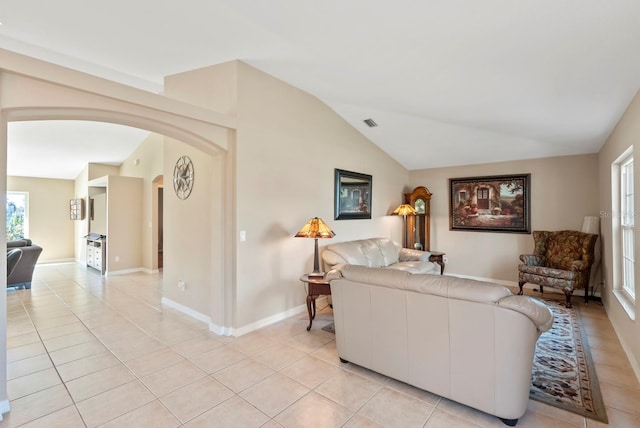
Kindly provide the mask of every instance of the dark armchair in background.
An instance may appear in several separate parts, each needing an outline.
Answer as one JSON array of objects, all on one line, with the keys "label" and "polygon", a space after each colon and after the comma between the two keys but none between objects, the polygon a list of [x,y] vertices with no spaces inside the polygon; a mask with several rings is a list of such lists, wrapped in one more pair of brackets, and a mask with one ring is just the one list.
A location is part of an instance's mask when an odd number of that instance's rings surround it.
[{"label": "dark armchair in background", "polygon": [[13,249],[8,249],[7,254],[7,277],[9,277],[14,270],[22,256],[22,250],[19,248],[11,248]]},{"label": "dark armchair in background", "polygon": [[538,284],[542,293],[544,286],[562,289],[566,297],[566,307],[570,309],[572,293],[576,289],[585,289],[585,302],[588,302],[588,290],[591,268],[594,261],[594,253],[595,245],[598,235],[568,230],[562,231],[533,231],[533,237],[535,245],[533,254],[520,254],[520,259],[523,263],[519,265],[519,294],[523,294],[523,285],[527,283]]},{"label": "dark armchair in background", "polygon": [[35,266],[42,251],[41,247],[32,243],[30,239],[22,239],[7,242],[7,262],[9,266],[9,256],[13,249],[17,248],[21,250],[21,256],[10,273],[8,269],[7,283],[7,287],[23,287],[27,289],[31,288],[32,278]]}]

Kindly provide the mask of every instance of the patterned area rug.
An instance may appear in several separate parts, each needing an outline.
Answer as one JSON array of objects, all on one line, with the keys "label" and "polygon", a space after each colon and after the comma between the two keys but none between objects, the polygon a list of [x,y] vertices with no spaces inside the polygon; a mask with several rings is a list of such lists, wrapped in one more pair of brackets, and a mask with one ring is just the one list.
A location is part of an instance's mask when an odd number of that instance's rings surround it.
[{"label": "patterned area rug", "polygon": [[589,349],[587,340],[580,323],[579,308],[566,309],[559,301],[544,300],[554,315],[553,327],[541,335],[537,343],[532,374],[532,384],[530,392],[530,398],[601,422],[608,423],[607,417],[595,370]]}]

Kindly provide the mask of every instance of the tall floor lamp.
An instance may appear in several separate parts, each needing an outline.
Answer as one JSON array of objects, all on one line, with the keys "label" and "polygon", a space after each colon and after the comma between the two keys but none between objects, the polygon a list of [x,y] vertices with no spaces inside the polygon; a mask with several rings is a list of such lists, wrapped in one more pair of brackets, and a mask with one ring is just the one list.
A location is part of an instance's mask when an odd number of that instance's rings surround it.
[{"label": "tall floor lamp", "polygon": [[406,248],[407,244],[407,215],[415,215],[416,211],[411,205],[407,204],[402,204],[392,212],[393,215],[399,215],[403,216],[403,248]]},{"label": "tall floor lamp", "polygon": [[318,246],[318,238],[331,238],[335,236],[335,233],[331,230],[327,224],[323,222],[321,218],[315,217],[307,222],[294,237],[314,238],[315,242],[314,249],[314,271],[308,274],[309,277],[323,277],[324,273],[319,269]]}]

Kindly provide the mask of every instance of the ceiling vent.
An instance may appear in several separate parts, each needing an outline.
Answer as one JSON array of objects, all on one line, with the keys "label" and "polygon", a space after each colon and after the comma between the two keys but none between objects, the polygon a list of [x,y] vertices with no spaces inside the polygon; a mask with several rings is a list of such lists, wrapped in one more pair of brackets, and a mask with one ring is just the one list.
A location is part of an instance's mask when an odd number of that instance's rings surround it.
[{"label": "ceiling vent", "polygon": [[365,119],[364,122],[367,126],[371,127],[375,127],[378,126],[376,122],[373,119],[369,118],[370,119]]}]

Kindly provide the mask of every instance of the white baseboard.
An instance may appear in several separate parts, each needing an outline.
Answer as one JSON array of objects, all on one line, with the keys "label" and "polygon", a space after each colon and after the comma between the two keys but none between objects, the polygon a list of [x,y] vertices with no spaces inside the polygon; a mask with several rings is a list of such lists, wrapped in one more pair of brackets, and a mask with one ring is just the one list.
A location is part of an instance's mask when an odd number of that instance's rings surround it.
[{"label": "white baseboard", "polygon": [[[198,312],[188,307],[169,299],[163,297],[161,301],[164,304],[185,314],[195,319],[208,324],[210,331],[218,335],[225,336],[241,336],[290,317],[307,311],[306,304],[301,305],[280,313],[273,315],[239,328],[235,328],[228,326],[220,326],[212,322],[209,316]],[[323,304],[327,302],[326,296],[317,299],[317,303]]]},{"label": "white baseboard", "polygon": [[140,272],[144,272],[144,268],[140,267],[136,268],[128,269],[113,271],[108,270],[105,272],[105,276],[112,275],[120,275],[133,273]]},{"label": "white baseboard", "polygon": [[74,258],[64,258],[62,259],[41,260],[40,260],[36,263],[39,265],[60,264],[71,263],[76,261],[76,259]]},{"label": "white baseboard", "polygon": [[307,311],[307,305],[305,304],[295,307],[283,312],[276,314],[255,322],[239,328],[230,330],[233,336],[241,336],[269,325],[285,319],[297,314],[302,313]]},{"label": "white baseboard", "polygon": [[198,312],[188,307],[178,303],[170,299],[164,297],[160,300],[162,304],[168,306],[181,312],[197,320],[205,323],[210,325],[211,323],[210,317],[204,314]]},{"label": "white baseboard", "polygon": [[499,280],[497,279],[480,277],[467,275],[455,274],[446,274],[446,276],[453,276],[461,278],[472,279],[480,281],[496,283],[498,284],[507,286],[512,287],[518,287],[518,282],[516,281]]}]

